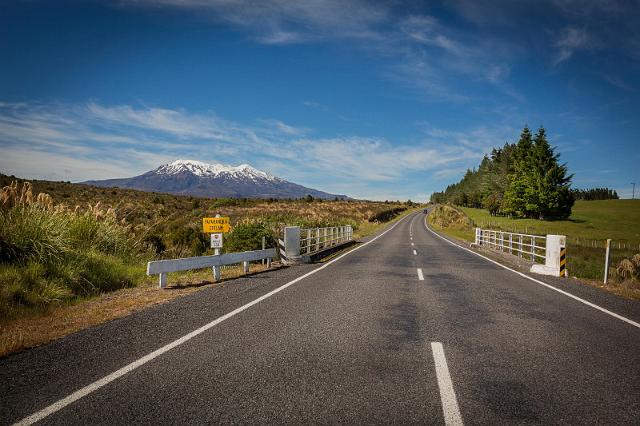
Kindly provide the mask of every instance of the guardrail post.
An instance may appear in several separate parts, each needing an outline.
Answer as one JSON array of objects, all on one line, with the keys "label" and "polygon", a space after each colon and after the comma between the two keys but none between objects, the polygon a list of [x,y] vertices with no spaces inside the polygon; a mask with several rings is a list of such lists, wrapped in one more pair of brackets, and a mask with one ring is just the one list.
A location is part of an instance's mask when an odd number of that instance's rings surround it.
[{"label": "guardrail post", "polygon": [[159,287],[161,288],[165,288],[167,284],[167,274],[165,273],[160,273],[159,276]]},{"label": "guardrail post", "polygon": [[249,273],[249,262],[247,261],[243,261],[243,271],[245,274]]}]

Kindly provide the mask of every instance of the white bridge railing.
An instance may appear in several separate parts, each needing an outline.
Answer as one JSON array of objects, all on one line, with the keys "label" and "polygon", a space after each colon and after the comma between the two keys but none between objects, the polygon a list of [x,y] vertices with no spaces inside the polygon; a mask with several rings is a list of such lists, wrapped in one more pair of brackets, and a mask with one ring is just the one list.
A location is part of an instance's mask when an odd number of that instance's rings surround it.
[{"label": "white bridge railing", "polygon": [[534,262],[538,259],[545,261],[546,255],[546,236],[523,234],[477,228],[476,231],[475,241],[476,245],[487,247],[492,249],[526,258]]},{"label": "white bridge railing", "polygon": [[475,239],[475,245],[484,247],[530,260],[533,264],[530,272],[563,277],[567,275],[566,268],[566,237],[563,235],[548,235],[544,236],[527,234],[513,233],[508,232],[476,228]]},{"label": "white bridge railing", "polygon": [[353,239],[353,230],[351,225],[345,226],[301,229],[295,226],[284,228],[284,238],[278,240],[279,251],[281,259],[288,263],[295,263],[301,261],[306,262],[310,262],[310,256],[328,249],[334,247],[347,243]]},{"label": "white bridge railing", "polygon": [[301,234],[307,236],[300,239],[300,251],[301,255],[310,255],[352,240],[352,226],[348,225],[346,226],[318,228],[301,229]]}]

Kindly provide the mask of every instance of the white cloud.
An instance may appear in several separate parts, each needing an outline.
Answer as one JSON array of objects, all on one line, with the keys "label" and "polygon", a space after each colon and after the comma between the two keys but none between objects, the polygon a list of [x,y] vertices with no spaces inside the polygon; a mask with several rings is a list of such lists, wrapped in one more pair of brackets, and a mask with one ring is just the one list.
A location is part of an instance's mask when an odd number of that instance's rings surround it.
[{"label": "white cloud", "polygon": [[553,62],[556,66],[572,57],[576,51],[586,48],[590,40],[590,38],[586,30],[573,27],[568,27],[563,30],[562,34],[555,44],[557,52]]},{"label": "white cloud", "polygon": [[246,124],[225,120],[212,113],[197,113],[153,107],[135,107],[128,105],[107,106],[92,102],[78,105],[50,104],[0,104],[0,168],[3,172],[31,178],[58,179],[77,181],[132,176],[146,171],[177,158],[188,158],[237,164],[247,162],[295,182],[332,192],[344,192],[354,196],[373,198],[373,193],[415,186],[415,182],[408,184],[415,176],[445,168],[463,167],[470,162],[476,162],[482,155],[483,144],[472,144],[464,138],[481,138],[482,130],[469,134],[432,133],[421,142],[411,145],[405,145],[374,137],[349,136],[326,138],[312,138],[309,130],[292,126],[276,119],[262,120]]}]

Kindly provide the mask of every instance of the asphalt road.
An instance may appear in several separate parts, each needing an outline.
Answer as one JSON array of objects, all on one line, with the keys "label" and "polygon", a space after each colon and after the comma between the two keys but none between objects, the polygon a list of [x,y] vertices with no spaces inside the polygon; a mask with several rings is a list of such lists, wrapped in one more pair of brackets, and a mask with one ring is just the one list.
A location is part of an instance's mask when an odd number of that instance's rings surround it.
[{"label": "asphalt road", "polygon": [[[88,330],[0,361],[0,423],[9,424],[25,419],[51,424],[317,423],[538,424],[640,424],[640,310],[637,305],[593,290],[552,282],[553,286],[580,297],[580,301],[528,279],[444,241],[425,228],[423,214],[412,214],[388,231],[331,263],[287,268],[217,286]],[[583,302],[626,316],[628,323]]]}]

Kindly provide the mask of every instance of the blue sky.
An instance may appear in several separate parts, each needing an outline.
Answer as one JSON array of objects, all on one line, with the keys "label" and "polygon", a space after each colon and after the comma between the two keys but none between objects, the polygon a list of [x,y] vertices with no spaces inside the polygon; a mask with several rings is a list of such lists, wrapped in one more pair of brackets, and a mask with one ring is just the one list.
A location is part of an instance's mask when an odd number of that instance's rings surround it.
[{"label": "blue sky", "polygon": [[180,157],[235,165],[245,162],[284,178],[322,190],[370,199],[427,199],[430,194],[457,180],[494,147],[516,140],[523,125],[546,127],[550,140],[574,174],[574,187],[607,186],[630,198],[632,182],[640,182],[640,92],[640,2],[607,0],[493,0],[424,2],[327,0],[294,1],[282,0],[130,0],[58,2],[33,0],[1,3],[0,16],[0,172],[24,177],[76,181],[137,175]]}]

